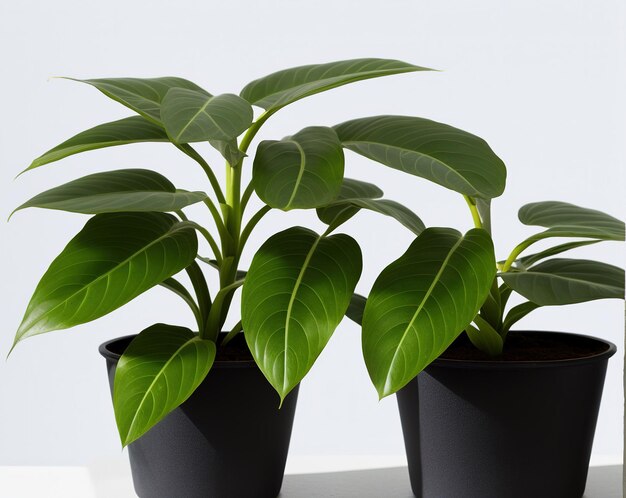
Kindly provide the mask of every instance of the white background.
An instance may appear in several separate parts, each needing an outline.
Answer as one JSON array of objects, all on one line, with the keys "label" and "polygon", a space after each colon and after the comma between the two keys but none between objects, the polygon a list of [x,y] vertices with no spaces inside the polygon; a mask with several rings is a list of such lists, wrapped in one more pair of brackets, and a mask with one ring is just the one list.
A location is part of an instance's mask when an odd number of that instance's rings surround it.
[{"label": "white background", "polygon": [[[385,113],[417,115],[445,122],[483,136],[509,166],[508,191],[494,203],[494,227],[499,257],[504,258],[515,243],[534,231],[517,223],[516,210],[525,202],[554,199],[579,203],[624,218],[624,90],[626,83],[623,4],[620,0],[441,1],[252,1],[204,2],[151,0],[98,2],[63,0],[37,1],[0,2],[1,95],[0,140],[0,218],[5,219],[14,207],[39,191],[96,171],[130,167],[153,168],[168,176],[179,188],[208,189],[201,170],[171,146],[156,144],[128,146],[82,154],[13,179],[33,158],[77,132],[130,113],[89,86],[62,80],[48,80],[52,76],[92,77],[177,75],[193,80],[213,93],[237,92],[246,82],[276,70],[302,64],[369,56],[395,58],[443,70],[438,73],[416,73],[363,82],[300,101],[271,118],[261,136],[276,139],[312,124],[331,125],[355,117]],[[191,315],[182,303],[162,289],[154,289],[114,314],[84,326],[33,338],[19,345],[7,362],[0,360],[0,465],[85,465],[102,459],[121,459],[102,358],[96,353],[99,342],[139,330],[156,321],[192,325]],[[364,368],[356,325],[344,320],[302,386],[291,448],[292,455],[403,455],[403,446],[395,399],[378,401]],[[0,223],[1,307],[0,356],[4,357],[38,278],[87,218],[60,212],[32,210],[18,213],[9,224]],[[613,300],[560,308],[543,308],[522,322],[525,328],[572,331],[597,335],[617,343],[621,352],[611,360],[594,449],[595,459],[617,460],[621,456],[623,303]],[[468,229],[472,222],[461,196],[348,153],[347,175],[381,184],[388,196],[407,204],[428,224]],[[404,250],[412,237],[402,226],[374,214],[363,213],[345,227],[364,247],[365,269],[358,289],[365,294],[381,269]],[[320,228],[312,213],[294,212],[265,217],[250,248],[277,230],[297,223]],[[614,242],[579,250],[577,254],[623,265],[623,248]],[[199,209],[196,218],[207,219]]]}]

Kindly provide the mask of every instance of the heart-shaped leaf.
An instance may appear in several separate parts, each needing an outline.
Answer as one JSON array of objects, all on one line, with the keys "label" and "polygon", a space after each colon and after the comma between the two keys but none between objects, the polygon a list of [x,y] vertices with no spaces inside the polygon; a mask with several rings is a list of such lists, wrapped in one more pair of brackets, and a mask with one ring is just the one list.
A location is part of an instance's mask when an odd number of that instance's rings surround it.
[{"label": "heart-shaped leaf", "polygon": [[160,117],[170,138],[176,143],[187,143],[214,140],[225,141],[233,140],[249,127],[253,118],[253,111],[249,103],[234,94],[227,94],[212,96],[197,91],[179,88],[169,90],[162,102]]},{"label": "heart-shaped leaf", "polygon": [[97,215],[90,219],[84,227],[68,244],[52,263],[40,281],[28,305],[25,315],[16,335],[15,342],[34,335],[70,327],[94,320],[122,306],[145,291],[177,273],[193,262],[197,252],[197,237],[194,229],[188,222],[179,222],[171,215],[163,213],[112,213]]},{"label": "heart-shaped leaf", "polygon": [[392,394],[405,385],[432,361],[438,357],[473,320],[488,294],[496,272],[493,244],[487,232],[481,229],[472,229],[464,236],[455,230],[444,228],[428,228],[421,233],[402,256],[386,268],[376,280],[368,298],[363,317],[363,353],[371,379],[381,397]]},{"label": "heart-shaped leaf", "polygon": [[333,62],[329,63],[308,65],[282,70],[256,80],[245,86],[240,95],[249,102],[270,111],[274,111],[305,97],[347,84],[362,80],[395,74],[419,71],[426,71],[430,69],[409,64],[401,61],[385,59],[368,58]]},{"label": "heart-shaped leaf", "polygon": [[33,169],[78,153],[107,147],[144,142],[169,142],[167,135],[161,127],[154,124],[139,116],[134,116],[99,125],[78,134],[36,158],[25,171]]},{"label": "heart-shaped leaf", "polygon": [[538,238],[545,238],[550,236],[577,237],[585,237],[606,240],[625,240],[625,226],[624,222],[602,212],[559,201],[546,201],[527,204],[520,209],[518,215],[521,222],[527,225],[535,225],[549,228],[544,232]]},{"label": "heart-shaped leaf", "polygon": [[392,168],[427,179],[447,188],[468,196],[488,199],[501,195],[505,187],[506,173],[505,165],[492,150],[485,141],[474,135],[441,123],[421,118],[405,116],[376,116],[352,120],[336,126],[335,129],[344,147]]},{"label": "heart-shaped leaf", "polygon": [[208,196],[202,192],[190,192],[176,189],[168,179],[156,172],[142,169],[127,169],[94,174],[72,181],[39,194],[20,206],[16,210],[33,207],[62,210],[87,214],[96,214],[114,212],[134,211],[138,212],[155,211],[163,212],[180,210],[184,207],[204,200]]},{"label": "heart-shaped leaf", "polygon": [[86,83],[93,86],[110,98],[131,109],[156,124],[161,124],[160,110],[162,102],[169,90],[173,88],[179,88],[191,90],[206,95],[211,95],[194,83],[185,79],[176,77],[160,77],[156,78],[106,78],[82,80],[69,78],[75,81]]},{"label": "heart-shaped leaf", "polygon": [[279,141],[264,141],[259,144],[253,165],[253,179],[255,190],[261,199],[271,207],[286,210],[301,208],[311,208],[324,205],[336,198],[341,189],[344,169],[344,156],[342,147],[333,129],[325,127],[308,127],[291,136]]},{"label": "heart-shaped leaf", "polygon": [[606,298],[624,298],[624,270],[615,266],[600,262],[580,259],[553,258],[536,265],[526,271],[505,272],[499,275],[507,285],[530,301],[541,306],[550,305],[561,305],[577,303]]},{"label": "heart-shaped leaf", "polygon": [[211,341],[201,339],[188,329],[164,324],[155,324],[136,336],[120,358],[115,371],[113,398],[116,420],[122,444],[126,446],[144,434],[173,410],[189,398],[204,379],[212,366],[216,352],[215,344]]},{"label": "heart-shaped leaf", "polygon": [[361,251],[357,243],[347,235],[320,236],[306,228],[294,227],[270,237],[261,247],[254,257],[246,277],[242,292],[242,324],[247,343],[258,365],[282,399],[299,383],[309,370],[345,314],[362,269]]}]

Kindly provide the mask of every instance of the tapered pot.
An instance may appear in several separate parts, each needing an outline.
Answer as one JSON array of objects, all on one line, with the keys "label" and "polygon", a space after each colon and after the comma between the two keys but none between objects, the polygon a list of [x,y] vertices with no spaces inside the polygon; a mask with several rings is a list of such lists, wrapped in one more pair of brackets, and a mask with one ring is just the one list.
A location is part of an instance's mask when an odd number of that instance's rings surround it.
[{"label": "tapered pot", "polygon": [[[288,395],[280,409],[278,395],[252,360],[220,360],[219,355],[208,375],[191,397],[143,436],[128,446],[135,491],[140,498],[274,498],[280,493],[297,400],[297,387]],[[102,344],[99,350],[106,360],[111,390],[117,361],[134,336],[127,336]]]},{"label": "tapered pot", "polygon": [[435,361],[397,394],[413,493],[420,498],[580,498],[584,493],[591,450],[608,360],[616,351],[615,346],[607,341],[579,335],[548,332],[515,332],[510,335],[511,341],[533,344],[547,341],[564,351],[574,351],[573,357],[548,349],[535,360],[517,359],[494,361],[441,358]]}]

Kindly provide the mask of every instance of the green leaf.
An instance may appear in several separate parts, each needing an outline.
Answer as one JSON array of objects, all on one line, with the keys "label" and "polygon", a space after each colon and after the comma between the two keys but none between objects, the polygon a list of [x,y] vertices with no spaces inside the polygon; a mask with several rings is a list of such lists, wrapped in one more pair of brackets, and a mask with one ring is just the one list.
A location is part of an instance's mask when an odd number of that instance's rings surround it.
[{"label": "green leaf", "polygon": [[625,226],[624,222],[602,212],[559,201],[547,201],[528,204],[520,209],[518,215],[521,222],[527,225],[535,225],[549,228],[538,237],[543,238],[548,236],[579,237],[585,237],[606,240],[625,240]]},{"label": "green leaf", "polygon": [[344,156],[342,147],[333,129],[317,126],[305,128],[294,135],[278,141],[263,141],[258,145],[253,167],[253,179],[255,190],[260,199],[271,207],[286,210],[312,208],[327,204],[338,196],[341,189],[344,169]]},{"label": "green leaf", "polygon": [[624,298],[624,270],[615,266],[600,262],[580,259],[555,258],[543,262],[526,271],[507,272],[499,274],[505,283],[514,290],[529,300],[541,306],[571,304],[606,298]]},{"label": "green leaf", "polygon": [[39,194],[20,206],[15,211],[29,207],[47,208],[87,214],[95,214],[115,212],[175,211],[192,204],[203,201],[207,196],[204,192],[190,192],[176,189],[168,179],[156,172],[142,169],[127,169],[94,174],[72,181]]},{"label": "green leaf", "polygon": [[364,296],[354,293],[351,298],[350,303],[346,312],[345,315],[350,319],[359,325],[362,325],[363,314],[367,299]]},{"label": "green leaf", "polygon": [[598,243],[601,240],[588,240],[584,241],[577,241],[569,242],[552,247],[535,254],[530,255],[517,259],[515,262],[516,267],[523,269],[529,268],[536,263],[544,259],[579,247]]},{"label": "green leaf", "polygon": [[157,78],[107,78],[82,80],[78,79],[68,78],[72,80],[92,85],[108,97],[131,109],[156,124],[161,124],[161,104],[168,91],[173,88],[179,88],[191,90],[206,95],[211,95],[196,84],[182,78],[174,77],[159,77]]},{"label": "green leaf", "polygon": [[339,193],[336,198],[330,204],[321,207],[317,209],[317,214],[320,220],[329,225],[336,227],[348,220],[358,212],[360,208],[351,205],[349,201],[362,198],[369,199],[382,198],[383,192],[380,188],[373,184],[357,180],[344,177]]},{"label": "green leaf", "polygon": [[272,112],[305,97],[347,84],[362,80],[396,74],[418,71],[426,71],[430,69],[409,64],[401,61],[385,59],[364,58],[303,66],[282,70],[256,80],[245,86],[240,95],[249,102]]},{"label": "green leaf", "polygon": [[116,420],[122,443],[125,446],[138,439],[173,410],[189,398],[207,375],[215,359],[216,347],[212,341],[201,339],[188,329],[164,324],[156,324],[141,332],[130,344],[118,362],[115,372],[113,398]]},{"label": "green leaf", "polygon": [[492,150],[485,141],[474,135],[447,125],[421,118],[404,116],[377,116],[357,119],[335,126],[338,136],[345,147],[364,156],[390,167],[426,179],[462,194],[478,198],[492,198],[501,195],[505,187],[506,173],[505,165]]},{"label": "green leaf", "polygon": [[253,111],[250,105],[243,99],[233,94],[225,94],[217,96],[211,96],[204,93],[186,89],[176,88],[169,90],[162,103],[160,117],[170,138],[176,143],[187,143],[213,140],[226,141],[232,141],[251,125],[253,117]]},{"label": "green leaf", "polygon": [[357,243],[347,235],[320,236],[310,230],[300,227],[293,227],[271,237],[263,244],[254,257],[242,289],[242,324],[247,343],[258,365],[282,399],[299,383],[309,370],[345,314],[362,269],[361,251]]},{"label": "green leaf", "polygon": [[42,277],[27,308],[24,318],[16,334],[15,343],[27,337],[55,330],[64,329],[94,320],[122,306],[144,292],[182,270],[193,261],[197,253],[197,239],[194,228],[188,222],[179,222],[172,215],[161,213],[112,213],[97,215],[90,219],[84,227],[68,244]]},{"label": "green leaf", "polygon": [[501,354],[503,349],[503,339],[491,325],[479,315],[474,318],[477,328],[470,324],[465,330],[469,338],[473,345],[486,354],[490,356],[496,356]]},{"label": "green leaf", "polygon": [[529,301],[527,301],[512,308],[507,314],[504,320],[503,329],[503,334],[506,335],[509,331],[513,325],[523,318],[531,312],[541,306],[537,304]]},{"label": "green leaf", "polygon": [[363,317],[363,351],[367,369],[380,397],[388,396],[403,387],[431,362],[438,357],[473,320],[488,294],[495,274],[495,263],[493,243],[484,229],[472,229],[464,236],[455,230],[444,228],[428,228],[421,233],[402,256],[386,268],[376,280],[368,298]]},{"label": "green leaf", "polygon": [[75,154],[107,147],[144,142],[169,142],[169,138],[161,127],[154,124],[139,116],[134,116],[99,125],[78,134],[36,158],[24,172]]}]

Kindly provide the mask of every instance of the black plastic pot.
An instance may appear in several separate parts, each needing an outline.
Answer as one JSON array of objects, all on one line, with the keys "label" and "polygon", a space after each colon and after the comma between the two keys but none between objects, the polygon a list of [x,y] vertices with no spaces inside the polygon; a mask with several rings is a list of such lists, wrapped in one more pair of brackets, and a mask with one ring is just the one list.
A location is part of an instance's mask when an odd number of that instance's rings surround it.
[{"label": "black plastic pot", "polygon": [[555,339],[596,352],[580,358],[540,361],[468,361],[453,359],[437,359],[397,394],[408,461],[411,484],[414,495],[421,498],[580,498],[584,493],[592,445],[608,359],[617,349],[607,341],[580,335],[545,332],[514,332],[530,338],[538,334],[549,334]]},{"label": "black plastic pot", "polygon": [[[135,490],[140,498],[275,498],[280,492],[289,445],[297,398],[297,386],[288,396],[279,410],[279,397],[253,361],[224,361],[216,360],[209,374],[191,397],[143,436],[129,445],[129,455]],[[99,351],[106,359],[110,385],[112,390],[115,369],[118,359],[134,336],[127,336],[101,344]]]}]

